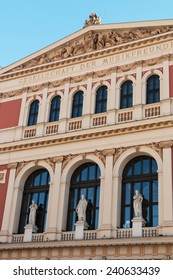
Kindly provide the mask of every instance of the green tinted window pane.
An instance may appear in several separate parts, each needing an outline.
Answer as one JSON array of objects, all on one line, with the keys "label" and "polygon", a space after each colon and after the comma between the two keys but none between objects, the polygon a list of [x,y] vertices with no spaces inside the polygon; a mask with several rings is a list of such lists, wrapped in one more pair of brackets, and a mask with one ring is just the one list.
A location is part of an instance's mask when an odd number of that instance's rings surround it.
[{"label": "green tinted window pane", "polygon": [[131,192],[131,184],[129,183],[127,183],[125,187],[125,204],[130,204]]},{"label": "green tinted window pane", "polygon": [[158,202],[158,180],[154,180],[152,183],[152,192],[153,202]]},{"label": "green tinted window pane", "polygon": [[142,173],[145,174],[149,174],[150,172],[150,163],[149,159],[144,159],[143,162],[143,168]]},{"label": "green tinted window pane", "polygon": [[96,207],[99,207],[100,201],[100,186],[98,186],[96,192]]},{"label": "green tinted window pane", "polygon": [[99,210],[97,209],[95,213],[95,229],[99,228],[98,227],[99,215]]},{"label": "green tinted window pane", "polygon": [[152,210],[153,214],[152,217],[153,222],[152,220],[153,226],[154,227],[158,225],[158,205],[153,205]]}]

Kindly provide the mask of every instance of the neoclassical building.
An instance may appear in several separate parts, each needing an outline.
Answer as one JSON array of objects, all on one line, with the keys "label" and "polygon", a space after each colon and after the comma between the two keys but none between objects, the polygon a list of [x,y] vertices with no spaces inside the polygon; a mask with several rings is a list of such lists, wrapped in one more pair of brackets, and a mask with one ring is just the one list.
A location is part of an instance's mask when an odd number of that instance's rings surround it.
[{"label": "neoclassical building", "polygon": [[[0,70],[0,259],[173,259],[173,20],[164,20],[101,25],[97,14],[91,14],[89,20],[85,21],[84,28],[49,46]],[[136,189],[143,196],[142,207],[142,214],[145,224],[142,228],[141,235],[137,237],[133,234],[133,221],[134,215],[133,198]],[[81,240],[75,237],[77,217],[76,208],[82,193],[87,200],[86,221],[88,225]],[[28,223],[31,203],[33,199],[37,205],[36,220],[37,232],[33,232],[31,242],[24,242],[25,227]]]}]

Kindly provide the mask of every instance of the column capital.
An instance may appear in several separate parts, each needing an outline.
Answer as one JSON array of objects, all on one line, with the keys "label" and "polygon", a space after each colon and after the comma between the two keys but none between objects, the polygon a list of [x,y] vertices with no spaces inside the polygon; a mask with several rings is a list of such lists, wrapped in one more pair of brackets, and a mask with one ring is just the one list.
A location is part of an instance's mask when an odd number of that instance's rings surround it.
[{"label": "column capital", "polygon": [[159,147],[164,149],[165,148],[171,148],[173,145],[173,140],[169,140],[171,141],[163,141],[159,143]]},{"label": "column capital", "polygon": [[115,149],[105,149],[107,150],[103,150],[103,155],[108,156],[113,156],[115,153]]},{"label": "column capital", "polygon": [[6,166],[10,169],[16,169],[18,164],[17,163],[17,162],[13,163],[10,163]]}]

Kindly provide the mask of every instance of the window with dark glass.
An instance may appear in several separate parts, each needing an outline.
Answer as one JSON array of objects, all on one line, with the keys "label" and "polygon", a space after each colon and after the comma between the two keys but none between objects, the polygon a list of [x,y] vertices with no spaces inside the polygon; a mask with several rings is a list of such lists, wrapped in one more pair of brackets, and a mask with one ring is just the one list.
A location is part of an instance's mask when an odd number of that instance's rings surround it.
[{"label": "window with dark glass", "polygon": [[125,82],[121,85],[120,98],[120,109],[122,109],[129,108],[133,106],[133,86],[132,81],[129,80]]},{"label": "window with dark glass", "polygon": [[99,88],[98,89],[96,93],[96,100],[95,113],[98,114],[96,113],[101,113],[106,112],[107,108],[107,88],[106,86],[102,86]]},{"label": "window with dark glass", "polygon": [[21,211],[18,232],[20,233],[24,233],[24,227],[27,223],[28,225],[29,217],[29,212],[30,214],[29,207],[32,203],[32,199],[37,204],[38,208],[36,212],[36,225],[38,228],[38,232],[41,232],[40,233],[45,231],[47,214],[48,201],[49,189],[49,182],[50,180],[48,171],[45,169],[39,169],[31,174],[28,178],[25,183],[23,195]]},{"label": "window with dark glass", "polygon": [[122,194],[121,217],[121,227],[126,228],[132,227],[131,221],[134,216],[133,201],[133,197],[135,193],[135,190],[137,190],[141,193],[143,197],[142,206],[142,213],[143,217],[146,222],[145,226],[149,226],[154,227],[158,225],[158,180],[157,165],[156,160],[152,158],[147,156],[141,156],[133,159],[127,164],[123,172],[122,189]]},{"label": "window with dark glass", "polygon": [[49,122],[59,121],[57,120],[59,120],[60,106],[61,102],[61,98],[60,96],[56,96],[52,99],[50,109]]},{"label": "window with dark glass", "polygon": [[152,75],[152,76],[148,78],[147,83],[147,91],[146,95],[147,93],[146,103],[149,104],[153,103],[160,102],[160,79],[158,75]]},{"label": "window with dark glass", "polygon": [[71,182],[69,198],[68,215],[67,220],[67,231],[74,231],[75,227],[75,224],[77,220],[76,207],[81,197],[81,194],[84,194],[85,198],[88,202],[87,206],[86,215],[86,220],[89,226],[88,230],[93,230],[98,228],[99,209],[100,189],[100,169],[97,164],[93,163],[89,162],[91,163],[86,163],[77,168],[75,172],[73,174],[71,180]]},{"label": "window with dark glass", "polygon": [[28,126],[36,125],[37,123],[38,114],[39,106],[39,102],[40,101],[36,100],[32,102],[30,106],[29,113],[28,122]]},{"label": "window with dark glass", "polygon": [[84,92],[80,91],[76,93],[75,94],[73,97],[72,112],[72,113],[71,117],[73,118],[80,117],[82,116],[83,104],[83,93]]}]

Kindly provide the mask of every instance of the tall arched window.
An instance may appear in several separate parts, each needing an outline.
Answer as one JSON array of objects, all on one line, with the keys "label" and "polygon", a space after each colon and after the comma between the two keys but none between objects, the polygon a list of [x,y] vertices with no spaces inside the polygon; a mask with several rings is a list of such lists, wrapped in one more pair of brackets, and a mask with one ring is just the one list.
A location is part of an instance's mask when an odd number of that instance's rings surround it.
[{"label": "tall arched window", "polygon": [[132,81],[129,80],[125,82],[121,85],[120,98],[120,109],[122,109],[129,108],[133,106],[133,86]]},{"label": "tall arched window", "polygon": [[36,100],[32,102],[30,106],[29,113],[28,122],[28,126],[36,125],[37,123],[38,114],[39,106],[39,102],[40,101]]},{"label": "tall arched window", "polygon": [[141,193],[143,197],[142,208],[142,215],[146,222],[146,226],[150,226],[152,227],[158,225],[158,180],[157,165],[156,160],[148,156],[140,156],[131,160],[126,166],[123,172],[122,189],[122,195],[121,218],[121,227],[127,228],[132,226],[131,220],[132,220],[134,216],[133,201],[133,197],[136,189]]},{"label": "tall arched window", "polygon": [[72,112],[72,113],[71,117],[73,118],[80,117],[82,116],[83,104],[83,93],[84,92],[80,91],[76,93],[75,94],[73,97]]},{"label": "tall arched window", "polygon": [[153,103],[160,102],[160,79],[158,75],[153,75],[149,77],[147,81],[146,94],[147,95],[146,99],[146,103],[149,104]]},{"label": "tall arched window", "polygon": [[75,229],[75,224],[77,220],[76,207],[81,197],[81,194],[84,194],[85,198],[86,199],[88,203],[86,213],[86,220],[89,226],[89,229],[92,230],[97,229],[98,225],[99,209],[100,185],[100,169],[97,164],[93,163],[89,162],[91,163],[86,163],[77,168],[75,172],[73,174],[71,180],[71,182],[69,198],[68,215],[67,220],[67,230],[70,231]]},{"label": "tall arched window", "polygon": [[50,180],[48,171],[45,169],[39,169],[32,173],[28,178],[25,183],[24,189],[23,196],[21,211],[20,217],[19,228],[18,232],[23,234],[24,230],[24,226],[28,223],[29,219],[29,207],[33,199],[36,204],[37,204],[38,208],[36,212],[36,225],[38,228],[38,232],[44,232],[45,230],[47,214],[48,201],[49,187],[49,180]]},{"label": "tall arched window", "polygon": [[101,113],[106,112],[107,108],[107,86],[102,86],[99,88],[98,89],[96,93],[96,98],[95,113],[98,114],[96,113]]},{"label": "tall arched window", "polygon": [[50,108],[49,121],[50,122],[58,121],[59,120],[60,106],[61,102],[61,98],[60,96],[56,96],[52,99]]}]

